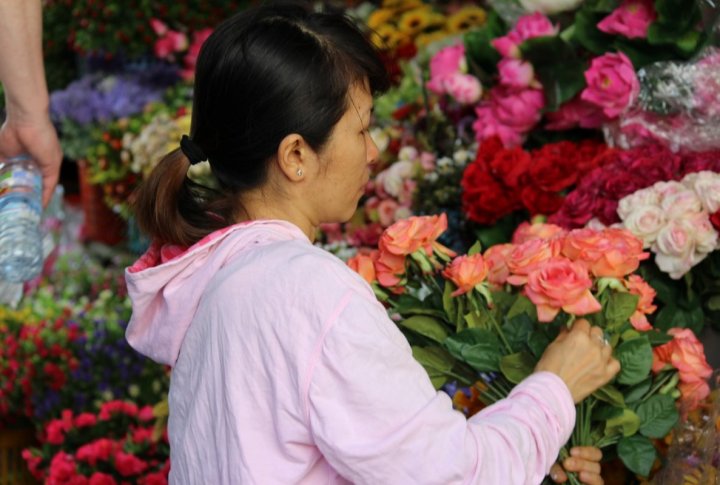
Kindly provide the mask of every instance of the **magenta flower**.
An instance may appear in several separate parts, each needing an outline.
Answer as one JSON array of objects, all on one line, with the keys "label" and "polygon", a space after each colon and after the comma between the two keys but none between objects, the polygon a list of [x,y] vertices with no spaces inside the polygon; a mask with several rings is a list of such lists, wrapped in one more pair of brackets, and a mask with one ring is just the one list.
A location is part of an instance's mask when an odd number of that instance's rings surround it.
[{"label": "magenta flower", "polygon": [[608,119],[599,107],[589,102],[583,100],[579,97],[575,97],[561,105],[559,109],[546,115],[547,121],[546,128],[549,130],[565,130],[578,127],[589,129],[595,129],[601,127]]},{"label": "magenta flower", "polygon": [[504,86],[498,86],[491,91],[489,100],[483,102],[475,108],[478,118],[473,125],[477,140],[481,141],[498,135],[506,147],[511,147],[519,145],[524,141],[525,134],[537,124],[541,117],[541,111],[545,104],[545,98],[542,90],[529,88],[525,89],[515,89]]},{"label": "magenta flower", "polygon": [[499,79],[500,84],[517,88],[526,88],[532,85],[532,87],[540,87],[538,82],[535,80],[534,67],[528,62],[517,59],[505,58],[498,63]]},{"label": "magenta flower", "polygon": [[427,84],[428,89],[438,94],[444,94],[447,92],[444,81],[459,72],[461,72],[461,64],[464,60],[465,54],[464,44],[461,43],[456,45],[446,47],[438,51],[433,57],[430,62],[430,80]]},{"label": "magenta flower", "polygon": [[622,53],[607,53],[594,59],[585,74],[587,86],[581,93],[581,99],[598,106],[608,118],[614,118],[624,112],[637,97],[640,87],[633,65],[627,56]]},{"label": "magenta flower", "polygon": [[532,38],[557,35],[558,31],[557,27],[553,25],[547,17],[537,12],[530,15],[521,16],[513,30],[505,36],[494,39],[491,43],[496,50],[504,57],[516,58],[520,58],[520,54],[519,47],[524,41]]},{"label": "magenta flower", "polygon": [[625,0],[620,7],[616,9],[608,16],[598,23],[598,29],[609,34],[620,35],[630,38],[645,38],[650,25],[657,17],[652,0]]}]

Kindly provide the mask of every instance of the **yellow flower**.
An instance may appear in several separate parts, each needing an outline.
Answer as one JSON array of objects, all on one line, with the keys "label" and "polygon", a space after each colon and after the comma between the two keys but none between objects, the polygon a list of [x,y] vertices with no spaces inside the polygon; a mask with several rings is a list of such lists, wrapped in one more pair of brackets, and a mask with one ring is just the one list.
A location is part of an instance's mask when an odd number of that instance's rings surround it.
[{"label": "yellow flower", "polygon": [[418,47],[425,47],[430,44],[437,41],[441,40],[449,36],[448,32],[444,30],[438,30],[431,32],[427,33],[423,33],[419,35],[415,38],[415,42]]},{"label": "yellow flower", "polygon": [[367,21],[367,24],[370,29],[376,29],[385,24],[391,23],[391,21],[396,14],[394,10],[382,8],[372,12]]},{"label": "yellow flower", "polygon": [[433,13],[429,8],[424,7],[408,11],[403,14],[398,22],[398,29],[403,32],[413,37],[426,30],[433,27],[433,26],[442,24],[442,20],[438,20],[438,15]]},{"label": "yellow flower", "polygon": [[381,26],[371,33],[371,40],[379,49],[388,50],[392,50],[408,40],[407,35],[399,31],[392,26],[387,24]]},{"label": "yellow flower", "polygon": [[480,26],[484,24],[486,20],[486,13],[484,9],[474,6],[466,6],[452,15],[447,20],[446,27],[448,31],[453,33],[467,30],[473,27]]}]

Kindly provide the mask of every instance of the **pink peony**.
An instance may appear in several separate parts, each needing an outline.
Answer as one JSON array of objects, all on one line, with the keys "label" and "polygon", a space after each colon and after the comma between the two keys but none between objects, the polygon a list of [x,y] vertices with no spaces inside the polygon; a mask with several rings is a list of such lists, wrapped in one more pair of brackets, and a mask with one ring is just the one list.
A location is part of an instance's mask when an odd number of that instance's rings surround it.
[{"label": "pink peony", "polygon": [[430,62],[430,80],[427,84],[428,89],[438,94],[445,94],[447,91],[445,85],[445,80],[457,73],[461,72],[461,64],[464,60],[465,54],[464,44],[459,44],[446,47],[438,51],[433,57]]},{"label": "pink peony", "polygon": [[476,107],[477,120],[473,124],[477,140],[482,141],[497,135],[506,147],[513,147],[522,144],[525,135],[537,124],[541,117],[541,111],[545,104],[545,98],[542,90],[529,88],[525,89],[514,89],[503,86],[498,86],[491,91],[490,98]]},{"label": "pink peony", "polygon": [[478,101],[482,94],[482,87],[478,79],[468,74],[457,73],[445,79],[443,83],[445,92],[461,104],[472,104]]},{"label": "pink peony", "polygon": [[624,36],[628,38],[645,38],[650,24],[655,21],[657,16],[654,8],[654,4],[653,0],[625,0],[620,7],[616,9],[608,16],[598,23],[597,28],[605,33]]},{"label": "pink peony", "polygon": [[594,58],[589,69],[585,73],[587,87],[581,92],[581,99],[600,107],[607,118],[615,118],[626,110],[638,95],[640,87],[633,65],[627,56],[621,52],[616,54],[610,53]]},{"label": "pink peony", "polygon": [[536,88],[539,87],[535,77],[533,66],[528,62],[517,59],[505,58],[498,63],[499,79],[500,84],[515,88],[526,88],[531,86]]},{"label": "pink peony", "polygon": [[537,306],[538,318],[539,322],[551,322],[557,315],[561,309],[570,314],[579,316],[597,312],[601,310],[601,304],[589,293],[593,283],[587,273],[585,266],[579,263],[575,263],[565,258],[554,258],[545,262],[534,271],[529,274],[527,284],[524,289],[524,294]]},{"label": "pink peony", "polygon": [[519,58],[520,54],[519,47],[524,41],[532,38],[557,35],[558,31],[557,27],[553,26],[549,19],[543,14],[537,12],[530,15],[521,16],[513,30],[505,36],[494,39],[491,43],[496,50],[504,57]]}]

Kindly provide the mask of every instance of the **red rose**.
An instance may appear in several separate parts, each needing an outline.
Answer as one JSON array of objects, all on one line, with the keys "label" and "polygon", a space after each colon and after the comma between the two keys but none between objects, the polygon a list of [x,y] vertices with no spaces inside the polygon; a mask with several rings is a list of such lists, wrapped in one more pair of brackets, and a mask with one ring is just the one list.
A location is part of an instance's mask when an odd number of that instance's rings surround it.
[{"label": "red rose", "polygon": [[574,184],[577,180],[579,174],[577,169],[576,162],[571,154],[574,148],[574,144],[570,142],[562,142],[545,145],[540,149],[536,150],[532,155],[532,162],[529,168],[529,176],[535,186],[545,191],[552,192],[557,192],[566,188]]},{"label": "red rose", "polygon": [[88,485],[116,485],[117,483],[115,479],[110,475],[104,473],[98,472],[94,472],[91,476],[89,480]]},{"label": "red rose", "polygon": [[114,456],[114,463],[115,467],[122,476],[127,477],[139,474],[146,470],[148,466],[148,464],[138,458],[134,455],[126,453],[122,451],[117,451]]},{"label": "red rose", "polygon": [[515,195],[499,183],[479,164],[472,164],[465,169],[461,183],[463,191],[462,196],[463,208],[469,219],[480,224],[492,224],[504,216],[522,207]]},{"label": "red rose", "polygon": [[605,143],[593,140],[585,140],[575,145],[574,153],[570,154],[577,168],[578,173],[583,174],[588,172],[599,166],[606,164],[609,160],[605,155],[610,149]]},{"label": "red rose", "polygon": [[493,176],[510,188],[516,188],[523,183],[524,179],[527,175],[531,165],[532,160],[529,153],[518,147],[515,148],[502,150],[495,154],[489,164],[490,171]]},{"label": "red rose", "polygon": [[481,143],[478,148],[475,160],[475,163],[484,163],[487,167],[495,155],[504,149],[502,141],[499,136],[492,136]]},{"label": "red rose", "polygon": [[602,190],[605,196],[616,201],[646,186],[645,182],[640,176],[628,171],[605,170],[603,174],[603,179]]},{"label": "red rose", "polygon": [[49,483],[63,483],[67,482],[76,475],[76,466],[72,456],[60,450],[51,460],[49,472]]},{"label": "red rose", "polygon": [[563,204],[559,211],[550,217],[548,222],[559,225],[566,228],[574,228],[583,227],[593,216],[596,206],[596,193],[595,191],[582,188],[578,188],[570,193],[565,199]]},{"label": "red rose", "polygon": [[526,186],[521,193],[521,200],[532,216],[540,214],[548,216],[555,213],[563,206],[563,198],[556,193],[539,190],[531,186]]}]

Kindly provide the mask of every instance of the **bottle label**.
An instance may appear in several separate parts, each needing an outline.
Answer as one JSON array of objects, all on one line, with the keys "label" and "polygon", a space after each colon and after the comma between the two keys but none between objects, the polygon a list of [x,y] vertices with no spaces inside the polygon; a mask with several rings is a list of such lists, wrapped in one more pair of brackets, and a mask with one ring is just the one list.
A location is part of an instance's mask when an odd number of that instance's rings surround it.
[{"label": "bottle label", "polygon": [[42,190],[42,179],[39,173],[18,167],[0,174],[0,198],[7,193],[16,191],[25,192],[33,192],[39,195]]}]

